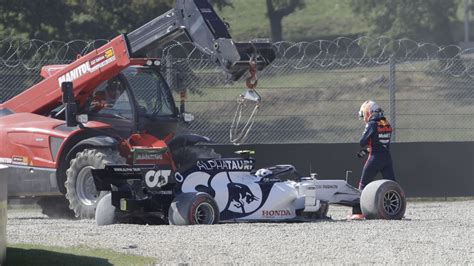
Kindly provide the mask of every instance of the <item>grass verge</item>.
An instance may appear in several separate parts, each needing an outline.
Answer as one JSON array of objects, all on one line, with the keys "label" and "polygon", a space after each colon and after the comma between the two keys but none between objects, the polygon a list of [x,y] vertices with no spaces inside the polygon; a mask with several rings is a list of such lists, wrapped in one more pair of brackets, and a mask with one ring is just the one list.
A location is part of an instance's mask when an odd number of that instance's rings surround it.
[{"label": "grass verge", "polygon": [[6,265],[33,265],[37,266],[44,265],[67,265],[74,266],[85,265],[89,266],[100,265],[152,265],[156,264],[153,258],[125,254],[102,249],[91,249],[83,247],[70,247],[72,248],[55,247],[27,244],[8,244],[7,249],[7,256]]}]

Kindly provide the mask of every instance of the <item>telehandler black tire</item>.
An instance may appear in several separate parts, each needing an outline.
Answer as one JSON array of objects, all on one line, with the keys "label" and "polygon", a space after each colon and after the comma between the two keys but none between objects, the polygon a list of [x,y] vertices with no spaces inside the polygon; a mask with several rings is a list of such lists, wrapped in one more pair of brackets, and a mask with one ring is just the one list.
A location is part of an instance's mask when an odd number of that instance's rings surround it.
[{"label": "telehandler black tire", "polygon": [[102,197],[107,193],[103,192],[97,192],[90,169],[103,169],[106,164],[125,164],[125,159],[119,155],[118,151],[110,149],[99,148],[91,149],[85,149],[77,153],[75,158],[71,160],[69,169],[66,172],[67,178],[65,183],[66,191],[67,191],[66,196],[69,202],[69,208],[74,211],[76,217],[82,219],[90,219],[94,218],[97,204],[101,197]]}]

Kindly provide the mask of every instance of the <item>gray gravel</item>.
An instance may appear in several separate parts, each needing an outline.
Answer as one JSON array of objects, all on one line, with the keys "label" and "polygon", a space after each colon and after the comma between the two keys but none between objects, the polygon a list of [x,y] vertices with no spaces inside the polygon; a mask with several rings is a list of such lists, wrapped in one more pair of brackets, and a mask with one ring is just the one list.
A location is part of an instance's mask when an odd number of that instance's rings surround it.
[{"label": "gray gravel", "polygon": [[182,263],[207,264],[238,263],[272,264],[279,263],[289,264],[324,263],[386,263],[393,264],[422,263],[447,265],[452,264],[474,264],[474,200],[449,202],[408,202],[406,219],[399,221],[384,221],[380,220],[350,221],[343,220],[351,209],[331,205],[329,213],[334,220],[309,223],[253,223],[179,227],[175,226],[117,225],[97,227],[92,220],[71,221],[67,220],[50,219],[42,215],[39,210],[9,210],[8,215],[7,234],[9,243],[33,243],[54,246],[83,246],[112,249],[116,251],[152,257],[156,258],[157,263],[173,264]]}]

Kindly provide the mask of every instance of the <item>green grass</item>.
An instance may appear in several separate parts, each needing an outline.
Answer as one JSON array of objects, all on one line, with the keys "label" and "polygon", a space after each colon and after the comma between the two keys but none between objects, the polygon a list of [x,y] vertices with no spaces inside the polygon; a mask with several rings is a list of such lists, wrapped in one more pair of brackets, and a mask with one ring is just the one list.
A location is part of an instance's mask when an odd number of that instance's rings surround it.
[{"label": "green grass", "polygon": [[[370,26],[363,18],[357,15],[353,14],[350,4],[350,0],[305,0],[306,4],[305,8],[296,11],[283,18],[283,36],[284,40],[295,41],[311,41],[321,39],[332,39],[342,36],[349,36],[366,35],[369,30]],[[247,41],[254,38],[270,38],[269,22],[266,13],[266,5],[264,0],[232,0],[233,8],[227,6],[222,10],[217,10],[220,16],[231,24],[230,32],[234,39],[241,41]],[[456,42],[463,41],[463,32],[464,6],[461,2],[458,6],[458,11],[451,27]],[[471,39],[474,39],[474,32],[471,31]]]},{"label": "green grass", "polygon": [[152,265],[156,264],[155,260],[152,258],[124,254],[101,249],[92,249],[81,247],[66,248],[58,247],[52,247],[39,245],[23,244],[9,244],[7,248],[7,258],[6,265],[33,265],[37,266],[44,265],[70,265],[77,266],[82,265],[86,266],[103,265]]},{"label": "green grass", "polygon": [[[283,19],[283,33],[284,39],[293,41],[312,40],[328,37],[354,35],[367,31],[368,27],[364,22],[353,15],[349,5],[349,1],[343,0],[336,1],[330,0],[306,0],[306,7],[291,14]],[[234,8],[227,7],[217,13],[232,25],[230,31],[234,39],[244,41],[254,38],[269,38],[270,35],[268,18],[266,16],[266,8],[265,1],[243,0],[236,0],[232,1]]]}]

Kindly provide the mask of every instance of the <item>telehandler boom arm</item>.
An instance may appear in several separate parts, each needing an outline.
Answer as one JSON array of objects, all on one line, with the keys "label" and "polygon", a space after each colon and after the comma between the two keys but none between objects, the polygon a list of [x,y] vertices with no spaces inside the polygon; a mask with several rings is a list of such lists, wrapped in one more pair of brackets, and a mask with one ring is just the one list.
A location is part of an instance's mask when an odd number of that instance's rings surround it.
[{"label": "telehandler boom arm", "polygon": [[219,17],[207,0],[177,0],[175,8],[156,18],[130,33],[119,35],[103,46],[79,58],[68,65],[47,69],[52,72],[43,80],[20,94],[0,105],[0,110],[5,109],[12,112],[25,112],[41,114],[45,114],[61,104],[61,83],[67,81],[73,82],[74,96],[77,102],[82,105],[98,85],[114,76],[131,65],[143,63],[148,52],[184,35],[199,49],[203,52],[210,55],[214,62],[230,75],[233,80],[237,80],[248,68],[249,57],[256,57],[259,70],[264,67],[276,57],[269,43],[234,43],[225,24]]}]

